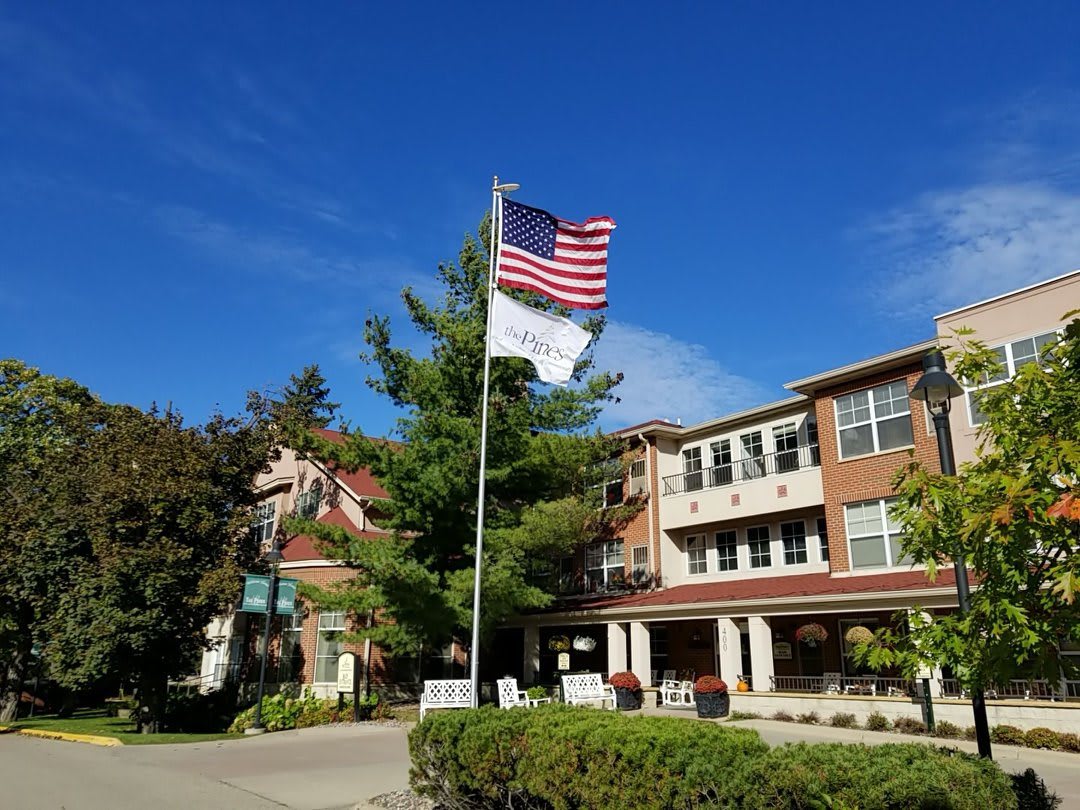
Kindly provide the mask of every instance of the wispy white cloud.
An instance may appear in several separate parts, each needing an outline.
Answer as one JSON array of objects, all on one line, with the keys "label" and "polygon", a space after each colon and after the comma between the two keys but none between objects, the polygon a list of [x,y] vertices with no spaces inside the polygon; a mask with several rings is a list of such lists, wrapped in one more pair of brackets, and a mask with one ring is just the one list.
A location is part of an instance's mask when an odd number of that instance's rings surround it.
[{"label": "wispy white cloud", "polygon": [[595,352],[596,368],[624,373],[624,382],[615,390],[621,401],[606,407],[602,420],[606,427],[623,427],[657,418],[679,419],[688,424],[720,416],[773,398],[763,386],[752,380],[729,371],[713,358],[704,346],[680,340],[668,334],[617,321],[608,321]]},{"label": "wispy white cloud", "polygon": [[1080,267],[1080,195],[1039,184],[985,184],[969,188],[926,193],[909,207],[891,212],[868,229],[890,274],[883,282],[883,305],[903,315],[922,316],[1015,289]]},{"label": "wispy white cloud", "polygon": [[354,288],[363,288],[375,299],[384,299],[406,284],[423,284],[427,279],[415,270],[410,261],[399,257],[359,258],[345,254],[313,249],[296,237],[286,234],[269,234],[251,229],[244,229],[216,219],[199,210],[184,206],[168,205],[155,208],[153,214],[158,225],[167,233],[184,241],[220,261],[235,267],[271,273],[310,283],[324,282]]}]

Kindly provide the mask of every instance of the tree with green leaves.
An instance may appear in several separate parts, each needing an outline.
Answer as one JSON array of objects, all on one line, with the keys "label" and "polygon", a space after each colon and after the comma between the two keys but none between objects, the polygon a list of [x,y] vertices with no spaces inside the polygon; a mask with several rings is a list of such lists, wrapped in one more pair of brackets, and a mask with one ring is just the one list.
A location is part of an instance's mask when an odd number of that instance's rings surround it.
[{"label": "tree with green leaves", "polygon": [[292,374],[288,383],[270,397],[270,411],[272,419],[285,431],[312,428],[325,428],[330,424],[340,404],[329,399],[330,390],[318,364],[313,364],[304,367],[299,375]]},{"label": "tree with green leaves", "polygon": [[[431,346],[419,353],[394,342],[389,317],[373,316],[365,323],[366,360],[376,368],[367,385],[403,411],[392,442],[352,432],[339,445],[308,434],[299,449],[347,470],[368,466],[390,497],[381,507],[390,536],[385,540],[360,540],[342,528],[294,520],[289,529],[317,536],[328,558],[345,560],[356,576],[332,587],[301,586],[303,594],[324,609],[345,610],[362,618],[381,617],[350,638],[367,637],[396,654],[414,654],[419,644],[441,646],[454,637],[465,638],[471,625],[485,333],[488,301],[487,235],[490,219],[481,224],[479,241],[467,235],[457,261],[441,263],[437,273],[445,292],[438,305],[430,305],[408,287],[401,296],[413,327]],[[591,349],[579,359],[570,387],[554,388],[539,384],[532,363],[522,358],[494,358],[491,363],[481,624],[484,639],[508,616],[550,604],[551,594],[533,574],[543,563],[560,557],[601,531],[606,517],[619,521],[619,514],[584,507],[584,499],[604,473],[593,462],[618,457],[623,448],[605,435],[588,431],[622,376],[595,372]],[[564,315],[569,312],[536,294],[514,292],[527,305]],[[583,325],[598,339],[604,327],[604,315],[591,315]]]},{"label": "tree with green leaves", "polygon": [[60,477],[72,453],[85,445],[99,425],[104,406],[88,390],[72,380],[44,375],[16,359],[0,360],[0,485],[4,489],[0,504],[0,722],[7,722],[15,718],[23,682],[38,664],[30,659],[35,642],[40,640],[42,623],[70,579],[71,567],[83,548],[77,519],[56,507]]},{"label": "tree with green leaves", "polygon": [[[920,612],[912,615],[908,635],[881,630],[873,642],[857,645],[855,658],[876,668],[895,666],[910,674],[925,666],[948,666],[968,691],[1015,678],[1042,677],[1056,683],[1062,670],[1076,674],[1074,665],[1059,653],[1061,642],[1080,642],[1080,604],[1076,601],[1080,572],[1080,512],[1071,508],[1080,488],[1080,319],[1067,322],[1062,339],[1045,347],[1037,361],[1022,366],[1011,380],[977,391],[979,409],[984,415],[976,460],[963,464],[955,476],[941,475],[914,461],[901,471],[894,483],[900,498],[894,514],[904,529],[903,549],[917,565],[926,565],[929,578],[958,557],[967,561],[973,579],[970,612],[925,618]],[[968,381],[1000,379],[1000,357],[963,331],[958,334],[959,348],[948,356],[957,376]]]}]

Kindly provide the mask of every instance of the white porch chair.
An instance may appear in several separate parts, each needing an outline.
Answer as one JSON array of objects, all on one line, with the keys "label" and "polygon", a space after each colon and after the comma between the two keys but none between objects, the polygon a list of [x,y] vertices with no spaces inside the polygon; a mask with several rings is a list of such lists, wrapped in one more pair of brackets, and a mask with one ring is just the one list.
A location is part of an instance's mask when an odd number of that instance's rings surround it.
[{"label": "white porch chair", "polygon": [[842,678],[842,673],[838,672],[823,672],[823,684],[822,691],[827,694],[838,694],[841,692]]},{"label": "white porch chair", "polygon": [[664,681],[672,681],[676,680],[676,670],[672,669],[664,669],[662,679]]},{"label": "white porch chair", "polygon": [[660,688],[661,699],[664,706],[691,707],[695,706],[693,687],[693,681],[664,680]]},{"label": "white porch chair", "polygon": [[525,707],[533,707],[543,703],[551,703],[551,697],[529,699],[526,691],[518,690],[516,678],[497,679],[498,700],[500,708]]}]

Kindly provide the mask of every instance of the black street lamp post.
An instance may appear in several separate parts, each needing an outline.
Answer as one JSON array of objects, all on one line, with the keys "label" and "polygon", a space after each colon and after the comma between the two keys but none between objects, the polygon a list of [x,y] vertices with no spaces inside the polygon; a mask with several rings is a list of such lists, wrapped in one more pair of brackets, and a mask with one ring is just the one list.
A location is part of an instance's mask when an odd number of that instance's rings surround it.
[{"label": "black street lamp post", "polygon": [[[912,389],[910,396],[913,400],[926,402],[928,409],[932,415],[938,446],[941,470],[944,475],[956,476],[956,468],[949,424],[949,415],[952,398],[963,394],[963,390],[947,370],[943,353],[934,350],[923,358],[924,373]],[[983,688],[979,686],[972,690],[972,702],[979,756],[992,759],[991,744]],[[968,613],[970,608],[970,596],[966,563],[962,555],[957,554],[954,559],[959,609],[962,614]]]},{"label": "black street lamp post", "polygon": [[263,558],[271,565],[271,571],[267,597],[267,605],[263,630],[262,649],[255,713],[252,725],[245,730],[245,734],[256,735],[264,733],[265,729],[262,724],[261,710],[264,691],[266,667],[269,649],[270,630],[274,613],[278,576],[278,567],[283,559],[279,541],[275,539],[270,549]]}]

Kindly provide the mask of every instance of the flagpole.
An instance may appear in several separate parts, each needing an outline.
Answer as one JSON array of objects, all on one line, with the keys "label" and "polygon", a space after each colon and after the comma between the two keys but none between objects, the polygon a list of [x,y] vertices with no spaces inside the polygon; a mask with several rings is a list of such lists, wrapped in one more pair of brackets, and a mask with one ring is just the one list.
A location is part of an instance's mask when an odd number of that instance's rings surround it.
[{"label": "flagpole", "polygon": [[[486,448],[488,421],[488,405],[490,378],[490,335],[492,319],[492,298],[495,287],[496,266],[498,254],[498,243],[501,237],[501,189],[498,176],[494,176],[492,188],[492,214],[490,238],[489,273],[487,296],[487,320],[484,339],[485,345],[478,495],[475,569],[474,574],[473,622],[470,655],[471,704],[474,708],[478,706],[479,690],[480,599],[481,595],[481,578],[485,505],[486,463]],[[498,218],[500,225],[498,233],[495,226]]]}]

